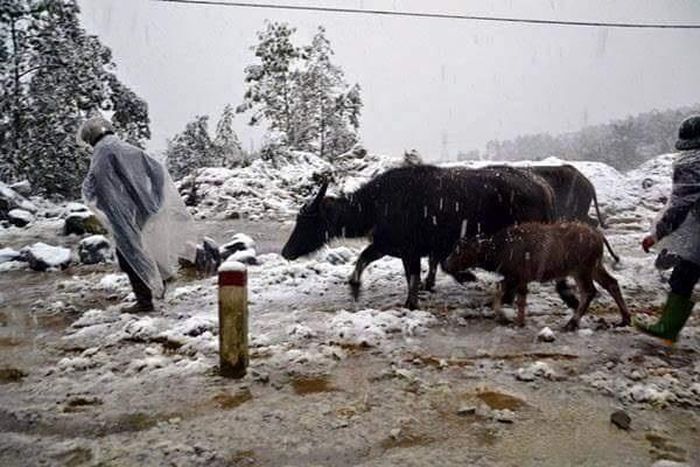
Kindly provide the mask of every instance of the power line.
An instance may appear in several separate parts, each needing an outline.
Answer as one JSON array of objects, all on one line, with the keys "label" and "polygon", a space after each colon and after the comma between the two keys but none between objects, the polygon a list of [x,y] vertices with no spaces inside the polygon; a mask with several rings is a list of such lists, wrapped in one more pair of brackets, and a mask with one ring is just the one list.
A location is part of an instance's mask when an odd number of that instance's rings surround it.
[{"label": "power line", "polygon": [[648,23],[633,23],[553,20],[526,18],[498,17],[441,13],[416,12],[385,10],[345,8],[317,6],[306,6],[283,4],[273,4],[241,2],[218,0],[151,0],[156,2],[195,5],[266,9],[351,14],[357,14],[437,19],[444,19],[527,24],[590,27],[630,28],[653,29],[700,29],[700,24]]}]

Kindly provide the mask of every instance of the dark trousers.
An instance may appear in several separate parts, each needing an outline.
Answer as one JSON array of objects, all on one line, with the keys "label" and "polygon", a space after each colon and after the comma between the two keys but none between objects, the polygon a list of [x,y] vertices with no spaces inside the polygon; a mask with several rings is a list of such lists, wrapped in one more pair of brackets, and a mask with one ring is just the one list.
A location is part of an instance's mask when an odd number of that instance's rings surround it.
[{"label": "dark trousers", "polygon": [[692,294],[694,287],[700,279],[700,266],[692,262],[684,260],[681,260],[679,264],[675,266],[671,275],[669,282],[673,293],[689,298]]},{"label": "dark trousers", "polygon": [[137,302],[141,304],[152,304],[152,293],[150,289],[135,272],[120,252],[117,250],[116,254],[120,268],[126,273],[128,277]]}]

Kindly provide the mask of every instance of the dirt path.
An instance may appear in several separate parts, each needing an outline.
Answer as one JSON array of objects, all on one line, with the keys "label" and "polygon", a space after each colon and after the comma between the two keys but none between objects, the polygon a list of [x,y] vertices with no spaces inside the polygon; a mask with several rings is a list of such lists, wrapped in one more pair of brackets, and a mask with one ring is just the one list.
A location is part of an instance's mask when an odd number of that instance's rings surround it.
[{"label": "dirt path", "polygon": [[[278,343],[253,342],[249,375],[239,382],[217,377],[214,359],[193,359],[193,349],[137,332],[137,338],[90,336],[95,327],[70,327],[89,308],[108,308],[123,298],[110,291],[81,290],[79,285],[97,281],[112,269],[110,265],[48,274],[9,272],[0,275],[3,298],[0,304],[0,465],[368,465],[554,465],[650,465],[661,458],[700,466],[700,398],[700,380],[698,318],[694,317],[689,326],[695,337],[674,349],[664,349],[628,330],[604,330],[558,335],[554,343],[537,342],[533,337],[543,325],[557,329],[566,319],[559,314],[532,314],[525,330],[498,325],[487,316],[464,314],[460,299],[464,291],[442,277],[437,294],[424,297],[424,307],[436,320],[424,334],[397,336],[380,347],[334,344],[314,335]],[[201,228],[220,241],[230,232],[244,231],[255,236],[260,253],[278,251],[290,227],[282,224],[246,224],[234,222],[205,224]],[[330,320],[345,299],[342,284],[334,291],[313,290],[298,303],[315,304],[309,320]],[[642,392],[651,379],[679,388],[668,401]],[[394,302],[402,299],[403,289],[377,292],[368,279],[366,301]],[[188,307],[211,306],[211,295],[205,294],[168,310],[175,324]],[[621,408],[633,419],[628,432],[611,425],[609,416]],[[611,322],[614,312],[603,301],[595,313]],[[252,309],[292,308],[296,305],[281,300]],[[280,346],[295,359],[279,360]],[[329,353],[320,365],[314,358],[315,352]],[[612,237],[624,252],[628,241]],[[203,362],[204,368],[188,372],[188,367]],[[104,319],[121,319],[116,313]]]}]

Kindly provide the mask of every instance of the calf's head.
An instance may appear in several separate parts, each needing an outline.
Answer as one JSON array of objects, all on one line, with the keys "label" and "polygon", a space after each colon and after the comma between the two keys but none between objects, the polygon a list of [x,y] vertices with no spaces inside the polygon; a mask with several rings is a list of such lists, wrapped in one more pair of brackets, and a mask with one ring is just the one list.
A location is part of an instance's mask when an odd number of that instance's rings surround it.
[{"label": "calf's head", "polygon": [[456,277],[470,268],[479,267],[480,256],[485,240],[478,237],[461,238],[452,253],[442,262],[442,267],[444,271]]},{"label": "calf's head", "polygon": [[328,207],[333,201],[329,198],[325,198],[325,194],[328,186],[328,181],[325,181],[316,196],[302,207],[297,217],[296,223],[291,235],[284,247],[282,251],[282,255],[285,259],[293,260],[316,251],[330,239],[330,225]]}]

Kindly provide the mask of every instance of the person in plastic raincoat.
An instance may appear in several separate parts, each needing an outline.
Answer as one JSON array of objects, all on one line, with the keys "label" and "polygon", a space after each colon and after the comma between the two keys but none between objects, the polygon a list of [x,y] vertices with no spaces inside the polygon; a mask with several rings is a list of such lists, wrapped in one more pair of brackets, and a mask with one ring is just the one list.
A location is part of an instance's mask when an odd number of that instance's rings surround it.
[{"label": "person in plastic raincoat", "polygon": [[650,335],[674,342],[691,314],[694,304],[691,300],[693,289],[700,279],[700,115],[686,118],[681,124],[676,148],[681,151],[674,163],[672,194],[665,210],[653,229],[653,233],[644,238],[642,245],[645,253],[656,244],[665,249],[668,254],[678,258],[670,278],[671,291],[668,296],[662,315],[658,321],[652,324],[635,319],[635,325],[642,331]]},{"label": "person in plastic raincoat", "polygon": [[94,149],[89,171],[82,185],[83,198],[114,238],[118,262],[122,270],[127,274],[137,302],[122,311],[143,312],[154,310],[153,297],[162,298],[165,291],[165,281],[174,275],[179,258],[194,261],[196,239],[193,222],[173,182],[164,166],[139,148],[122,141],[115,135],[112,125],[100,116],[87,120],[81,127],[78,134],[79,141]]}]

